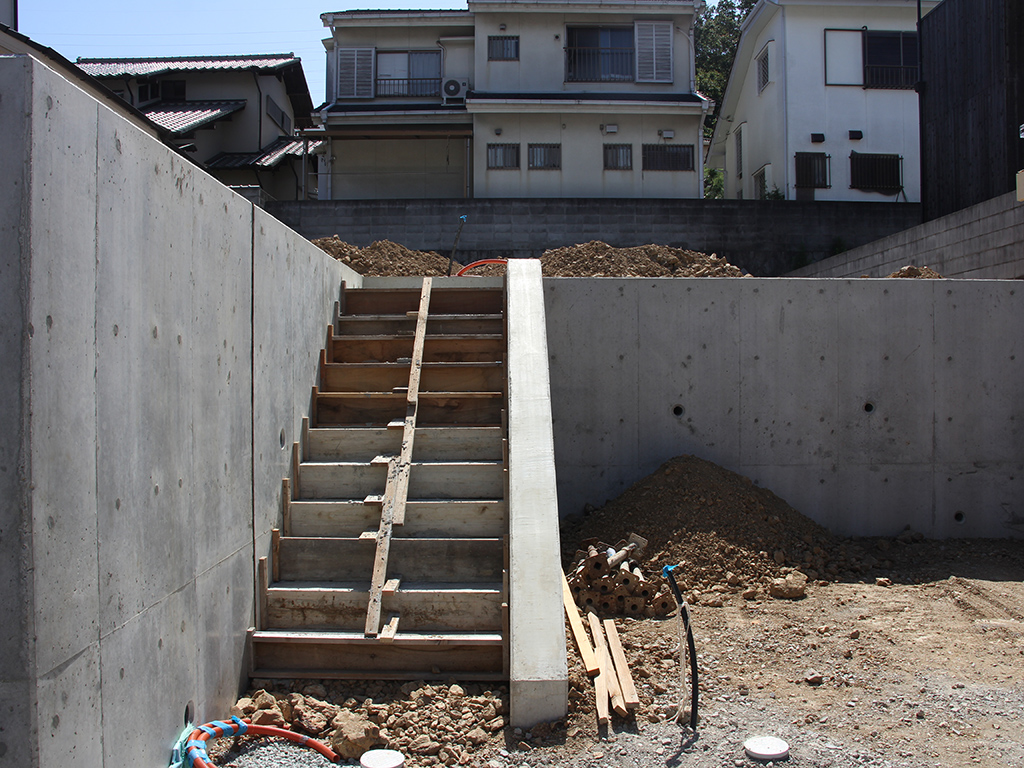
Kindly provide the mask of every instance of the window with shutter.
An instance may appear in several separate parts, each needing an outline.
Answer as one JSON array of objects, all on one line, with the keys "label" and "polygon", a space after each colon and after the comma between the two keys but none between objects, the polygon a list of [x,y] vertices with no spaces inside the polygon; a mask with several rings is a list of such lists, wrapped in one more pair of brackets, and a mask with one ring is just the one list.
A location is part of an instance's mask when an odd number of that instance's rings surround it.
[{"label": "window with shutter", "polygon": [[635,23],[636,67],[636,82],[673,83],[673,56],[672,45],[673,27],[671,22],[663,21],[639,21]]},{"label": "window with shutter", "polygon": [[339,81],[338,98],[372,98],[374,94],[374,70],[375,48],[343,48],[338,50],[338,77]]}]

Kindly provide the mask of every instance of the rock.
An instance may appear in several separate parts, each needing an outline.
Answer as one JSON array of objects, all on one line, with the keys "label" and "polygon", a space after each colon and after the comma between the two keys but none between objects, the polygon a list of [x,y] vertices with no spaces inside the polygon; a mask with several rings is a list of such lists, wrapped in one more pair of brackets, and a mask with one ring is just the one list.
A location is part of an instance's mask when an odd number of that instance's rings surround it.
[{"label": "rock", "polygon": [[269,709],[260,709],[253,713],[251,720],[253,724],[284,728],[288,724],[280,710],[276,707]]},{"label": "rock", "polygon": [[807,576],[799,571],[793,571],[784,578],[774,579],[769,586],[769,593],[773,598],[786,599],[798,599],[804,597],[806,593]]},{"label": "rock", "polygon": [[875,582],[876,586],[885,587],[891,587],[893,584],[892,580],[886,577],[876,577]]},{"label": "rock", "polygon": [[487,730],[493,732],[502,729],[505,725],[505,721],[503,717],[499,716],[486,723],[483,727]]},{"label": "rock", "polygon": [[453,698],[460,698],[465,696],[465,691],[460,685],[454,684],[449,689],[449,696]]},{"label": "rock", "polygon": [[465,735],[467,739],[473,746],[479,746],[484,743],[489,739],[489,735],[481,727],[475,727]]},{"label": "rock", "polygon": [[340,756],[347,759],[357,759],[365,752],[380,742],[380,728],[363,716],[352,712],[343,710],[329,723],[334,730],[331,739],[332,749]]},{"label": "rock", "polygon": [[431,756],[436,755],[440,752],[442,745],[432,740],[428,734],[422,734],[414,739],[408,746],[408,750],[414,754]]},{"label": "rock", "polygon": [[741,595],[744,600],[752,600],[756,598],[758,593],[757,589],[754,587],[749,587],[741,592]]},{"label": "rock", "polygon": [[821,685],[823,683],[824,679],[822,674],[814,671],[810,671],[805,677],[805,682],[810,685],[815,686]]},{"label": "rock", "polygon": [[329,721],[324,713],[315,709],[305,702],[301,702],[293,707],[293,723],[297,725],[310,734],[317,735],[323,732],[327,728]]},{"label": "rock", "polygon": [[277,708],[277,701],[271,694],[264,690],[260,690],[255,693],[252,699],[253,707],[253,711],[258,710],[264,710],[272,708]]},{"label": "rock", "polygon": [[251,715],[255,710],[255,706],[253,700],[247,697],[241,697],[231,709],[230,714],[232,716],[245,717]]},{"label": "rock", "polygon": [[302,693],[306,696],[322,700],[326,699],[328,695],[326,688],[321,684],[311,684],[306,686],[302,689]]},{"label": "rock", "polygon": [[785,563],[785,554],[782,549],[774,551],[773,558],[776,563],[781,566]]}]

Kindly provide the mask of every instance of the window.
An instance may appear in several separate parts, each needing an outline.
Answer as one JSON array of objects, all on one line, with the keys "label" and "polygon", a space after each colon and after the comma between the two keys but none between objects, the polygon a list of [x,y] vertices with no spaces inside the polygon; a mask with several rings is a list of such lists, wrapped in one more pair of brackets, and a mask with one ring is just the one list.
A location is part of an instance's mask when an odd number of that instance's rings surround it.
[{"label": "window", "polygon": [[642,162],[644,171],[693,171],[695,158],[694,145],[645,144],[642,148]]},{"label": "window", "polygon": [[851,188],[893,194],[903,190],[902,177],[902,156],[895,154],[873,154],[852,152],[850,156],[851,168]]},{"label": "window", "polygon": [[519,61],[519,36],[488,36],[488,61]]},{"label": "window", "polygon": [[763,167],[753,174],[754,194],[755,199],[762,200],[767,199],[768,193],[766,171],[766,167]]},{"label": "window", "polygon": [[797,152],[795,156],[796,167],[795,188],[830,188],[830,156],[825,153]]},{"label": "window", "polygon": [[441,95],[441,58],[440,51],[412,51],[410,52],[378,52],[376,62],[376,95],[385,97],[396,96],[409,96],[428,97]]},{"label": "window", "polygon": [[556,170],[561,168],[561,144],[528,144],[528,166],[531,169],[546,170]]},{"label": "window", "polygon": [[650,22],[635,22],[637,70],[636,82],[673,83],[672,39],[673,27],[671,22],[654,21]]},{"label": "window", "polygon": [[632,170],[632,144],[603,144],[604,162],[604,170]]},{"label": "window", "polygon": [[186,100],[186,84],[185,80],[165,80],[160,83],[160,96],[163,101],[181,102]]},{"label": "window", "polygon": [[375,48],[344,48],[338,50],[338,90],[337,94],[339,98],[372,98],[374,94],[373,70]]},{"label": "window", "polygon": [[913,89],[918,79],[918,42],[916,32],[882,32],[865,30],[862,37],[864,73],[863,80],[865,88]]},{"label": "window", "polygon": [[508,170],[520,168],[520,148],[518,144],[487,144],[487,168],[497,170]]},{"label": "window", "polygon": [[735,137],[737,177],[742,179],[743,155],[742,130],[738,128],[737,129]]},{"label": "window", "polygon": [[757,59],[757,85],[759,94],[770,83],[769,56],[769,50],[767,46]]},{"label": "window", "polygon": [[268,94],[266,100],[266,110],[267,114],[282,130],[286,135],[290,135],[292,131],[292,126],[290,117],[285,112]]},{"label": "window", "polygon": [[159,84],[146,81],[140,81],[138,85],[138,100],[140,104],[157,98],[159,94],[158,85]]},{"label": "window", "polygon": [[567,27],[566,32],[566,82],[583,82],[634,81],[634,31],[632,27]]}]

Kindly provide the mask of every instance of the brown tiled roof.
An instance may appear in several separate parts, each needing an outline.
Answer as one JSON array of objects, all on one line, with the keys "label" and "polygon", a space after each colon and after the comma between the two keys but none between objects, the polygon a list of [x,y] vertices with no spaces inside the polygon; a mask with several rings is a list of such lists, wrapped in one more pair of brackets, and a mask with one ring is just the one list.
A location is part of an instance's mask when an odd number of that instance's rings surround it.
[{"label": "brown tiled roof", "polygon": [[193,57],[123,58],[119,59],[101,58],[78,58],[76,63],[83,71],[97,78],[130,77],[147,77],[177,72],[205,71],[247,70],[255,68],[264,71],[275,71],[284,67],[298,63],[299,59],[291,53],[281,54]]}]

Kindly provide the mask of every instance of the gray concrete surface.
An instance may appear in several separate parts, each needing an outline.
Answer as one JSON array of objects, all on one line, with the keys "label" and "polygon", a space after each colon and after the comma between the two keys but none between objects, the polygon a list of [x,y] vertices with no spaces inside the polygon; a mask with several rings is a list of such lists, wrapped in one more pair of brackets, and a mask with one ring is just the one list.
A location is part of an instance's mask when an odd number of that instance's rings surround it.
[{"label": "gray concrete surface", "polygon": [[1013,191],[918,226],[896,233],[794,271],[788,277],[880,277],[892,274],[905,265],[928,266],[945,277],[980,279],[1024,279],[1024,204],[1018,201]]},{"label": "gray concrete surface", "polygon": [[545,330],[544,301],[540,264],[538,260],[522,260],[509,263],[507,281],[508,353],[508,498],[510,522],[510,721],[513,726],[525,728],[564,717],[567,710],[568,681],[559,543],[557,496]]},{"label": "gray concrete surface", "polygon": [[[0,126],[8,140],[0,160],[0,308],[0,394],[9,406],[0,411],[0,575],[3,590],[0,641],[0,762],[30,766],[164,765],[187,712],[201,720],[225,716],[245,676],[245,628],[253,623],[254,560],[280,514],[279,499],[269,498],[287,471],[280,440],[294,441],[340,281],[359,277],[44,66],[26,57],[0,57]],[[254,417],[272,402],[282,415],[272,422]],[[284,340],[270,344],[267,335],[280,320]]]},{"label": "gray concrete surface", "polygon": [[708,279],[544,279],[560,514],[578,514],[587,502],[600,506],[673,456],[692,453],[746,475],[820,523],[842,534],[891,535],[909,525],[931,537],[1024,535],[1024,335],[1019,320],[1024,309],[1024,290],[1011,281]]}]

